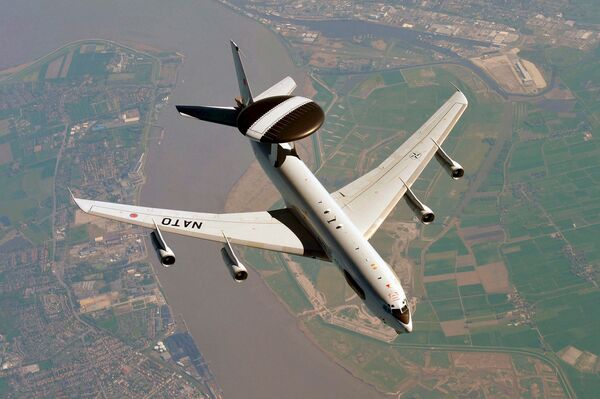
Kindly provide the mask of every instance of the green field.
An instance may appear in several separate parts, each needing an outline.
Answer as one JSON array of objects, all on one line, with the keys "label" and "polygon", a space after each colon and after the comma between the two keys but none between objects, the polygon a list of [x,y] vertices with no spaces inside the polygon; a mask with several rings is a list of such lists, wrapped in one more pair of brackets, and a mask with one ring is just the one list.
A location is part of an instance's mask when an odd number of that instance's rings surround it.
[{"label": "green field", "polygon": [[396,84],[406,83],[404,77],[400,71],[388,71],[381,73],[382,79],[383,77],[384,84],[388,86]]},{"label": "green field", "polygon": [[327,304],[332,307],[338,306],[344,304],[346,297],[348,294],[347,286],[343,281],[343,277],[338,268],[332,265],[332,266],[322,266],[317,276],[316,287],[317,289],[325,294],[327,300]]},{"label": "green field", "polygon": [[386,344],[371,340],[366,340],[360,336],[328,325],[318,319],[306,323],[306,326],[322,348],[338,359],[342,360],[351,371],[360,377],[386,391],[394,391],[401,382],[409,375],[404,366],[402,350],[390,349]]},{"label": "green field", "polygon": [[[511,124],[503,118],[512,109],[503,104],[498,97],[488,94],[476,95],[470,86],[477,87],[477,78],[467,71],[453,67],[436,67],[423,70],[413,69],[399,72],[393,71],[363,77],[356,81],[350,97],[341,97],[331,109],[320,137],[325,153],[325,163],[318,176],[328,185],[338,186],[374,167],[400,145],[454,91],[447,81],[459,82],[469,99],[472,111],[468,111],[445,144],[449,152],[457,154],[462,164],[470,170],[479,170],[491,146],[489,136],[509,135]],[[488,318],[509,310],[511,305],[494,303],[495,297],[490,300],[480,285],[459,288],[454,280],[425,284],[426,301],[421,302],[415,317],[416,323],[422,323],[424,340],[420,342],[440,343],[462,342],[462,338],[445,338],[436,322],[466,318]],[[457,269],[456,258],[471,253],[454,227],[439,237],[442,229],[438,223],[424,228],[425,237],[436,238],[425,253],[426,264],[424,270],[426,276],[473,270],[473,265]],[[454,182],[432,164],[425,172],[414,187],[439,214],[450,214],[463,199],[462,194],[468,187],[467,182]],[[498,202],[497,197],[482,200],[469,210],[473,216],[471,226],[479,226],[484,220],[488,224],[498,224],[497,208]],[[340,282],[332,276],[325,279],[326,267],[322,272],[307,263],[305,270],[310,274],[317,270],[314,279],[318,287],[327,292],[335,304],[339,303],[342,291],[331,288]],[[474,253],[478,264],[490,263],[494,260],[501,260],[497,247],[488,248],[481,246]],[[385,256],[392,242],[379,233],[374,240]],[[394,217],[409,220],[413,219],[410,212],[401,204]],[[327,75],[327,82],[339,87],[341,80]],[[415,256],[419,256],[422,250],[414,249]],[[459,296],[464,296],[464,309]],[[366,92],[369,97],[361,98]],[[347,77],[344,82],[353,81]],[[387,144],[378,146],[384,140]],[[365,156],[361,162],[361,152]],[[370,147],[375,150],[366,152]]]},{"label": "green field", "polygon": [[293,313],[299,313],[310,308],[310,303],[296,282],[287,270],[283,270],[267,277],[265,279],[270,288],[281,298],[283,299],[286,304]]},{"label": "green field", "polygon": [[434,300],[453,298],[458,297],[459,294],[457,285],[456,280],[452,279],[443,281],[426,283],[425,285],[428,296],[429,299]]},{"label": "green field", "polygon": [[462,240],[458,235],[456,229],[450,229],[444,236],[437,240],[435,242],[432,246],[430,246],[427,252],[429,254],[433,253],[448,252],[452,252],[458,255],[467,255],[469,252],[465,246]]},{"label": "green field", "polygon": [[[418,239],[410,243],[406,254],[415,263],[417,304],[414,333],[397,337],[397,342],[409,344],[526,348],[549,358],[567,346],[572,345],[600,356],[600,344],[594,335],[600,328],[594,310],[600,300],[597,278],[600,273],[600,107],[596,89],[600,86],[599,51],[584,53],[577,50],[548,48],[526,54],[555,68],[566,90],[570,89],[576,98],[557,105],[523,99],[505,100],[490,92],[479,78],[470,71],[458,66],[440,66],[356,75],[324,75],[319,78],[339,95],[318,137],[322,150],[322,165],[317,174],[328,188],[340,187],[371,169],[392,152],[434,112],[454,91],[449,81],[457,84],[469,99],[469,108],[443,146],[466,168],[466,179],[454,182],[434,163],[427,167],[412,189],[436,212],[436,223],[421,228]],[[317,342],[345,365],[378,386],[392,390],[393,384],[383,364],[366,359],[358,369],[354,347],[366,346],[371,340],[330,327],[321,322],[311,321],[309,327]],[[443,281],[422,282],[424,277],[453,273],[480,271],[479,267],[493,264],[506,265],[510,286],[508,290],[486,292],[485,284],[474,282],[461,286],[453,276]],[[342,305],[345,293],[337,272],[315,261],[302,261],[303,269],[319,290],[324,291],[330,306]],[[524,397],[533,395],[535,386],[542,386],[530,358],[522,356],[514,360],[516,369],[527,377],[521,381]],[[446,337],[440,322],[465,319],[469,334]],[[386,258],[392,257],[393,238],[379,231],[372,241]],[[561,361],[578,393],[590,393],[583,385],[594,378],[580,375]],[[401,202],[390,218],[395,221],[412,221],[412,213]],[[419,386],[413,393],[418,397],[435,397],[436,392]],[[431,361],[448,368],[447,353],[436,353]],[[396,367],[390,354],[388,367]],[[412,362],[419,363],[419,356],[413,354]],[[328,103],[333,97],[327,96],[320,101]],[[317,87],[320,97],[327,91]],[[553,111],[554,106],[562,107],[564,111]],[[404,377],[406,370],[395,371]],[[297,295],[282,293],[285,298]]]},{"label": "green field", "polygon": [[4,377],[0,377],[0,395],[4,396],[2,395],[8,394],[10,387],[8,381],[8,379]]},{"label": "green field", "polygon": [[5,305],[0,308],[0,334],[4,336],[8,339],[11,339],[20,335],[20,333],[16,326],[14,325],[14,321],[11,316],[8,310],[4,306],[7,306],[8,301],[6,302],[0,302],[1,305]]}]

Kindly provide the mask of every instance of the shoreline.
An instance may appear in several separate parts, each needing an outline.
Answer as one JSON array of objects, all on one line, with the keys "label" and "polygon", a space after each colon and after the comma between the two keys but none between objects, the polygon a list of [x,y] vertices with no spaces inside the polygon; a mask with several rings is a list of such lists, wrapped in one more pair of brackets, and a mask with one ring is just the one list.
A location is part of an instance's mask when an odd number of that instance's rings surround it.
[{"label": "shoreline", "polygon": [[[296,318],[298,327],[304,336],[325,355],[334,363],[356,379],[369,386],[381,394],[390,396],[399,394],[399,392],[388,392],[382,390],[374,384],[359,376],[343,364],[341,360],[337,358],[324,347],[319,345],[315,337],[305,325],[305,319],[297,316],[288,305],[283,298],[276,293],[262,276],[261,272],[255,270],[256,273],[261,275],[261,279],[277,299],[284,306],[286,310],[292,317]],[[530,99],[543,97],[546,93],[552,89],[555,83],[553,76],[551,81],[545,89],[535,94],[523,94],[508,92],[502,89],[497,91],[495,87],[488,84],[488,80],[482,79],[488,90],[493,93],[501,97],[503,101],[507,101],[514,97],[521,98],[526,97]],[[422,65],[413,65],[390,69],[395,70],[416,69],[434,65],[439,66],[456,66],[476,75],[481,79],[481,75],[477,72],[476,68],[463,62],[454,60],[446,60],[444,61],[430,63]],[[445,348],[438,345],[432,345],[429,349],[433,351],[456,352],[475,350],[467,346],[463,347],[450,347]],[[542,362],[551,367],[563,378],[560,367],[544,356],[539,358]],[[351,331],[327,322],[319,317],[319,322],[323,323],[332,328],[340,328],[345,332],[351,333]],[[405,347],[410,348],[417,347],[410,344],[406,344],[391,342],[392,347]],[[476,348],[484,352],[494,353],[498,352],[497,348],[489,347],[491,348]],[[375,74],[382,71],[370,71],[362,73],[346,73],[349,74]],[[246,175],[242,175],[236,184],[236,186],[241,184]],[[228,196],[228,204],[231,196],[236,194],[233,189]],[[509,348],[510,353],[521,353],[516,349],[511,351]],[[247,17],[260,24],[257,18]],[[279,37],[271,28],[269,30]],[[224,0],[219,3],[227,4]],[[422,345],[422,349],[425,349],[426,345]],[[373,338],[364,335],[365,338]],[[315,317],[311,315],[311,320]],[[489,79],[493,79],[490,75]]]},{"label": "shoreline", "polygon": [[[262,277],[235,287],[223,267],[215,244],[169,236],[169,244],[183,261],[178,267],[167,269],[168,273],[149,255],[149,261],[168,303],[182,319],[208,362],[217,382],[227,397],[252,397],[279,396],[291,392],[293,396],[331,397],[337,395],[348,397],[379,397],[380,393],[344,369],[308,337],[298,325],[298,320],[282,303]],[[198,125],[180,117],[171,109],[173,102],[206,102],[209,96],[216,105],[225,101],[220,98],[234,93],[219,87],[231,87],[233,68],[225,74],[230,83],[209,84],[220,80],[212,69],[231,62],[228,48],[216,48],[211,61],[203,59],[202,54],[210,43],[208,39],[194,50],[180,46],[178,51],[186,56],[178,75],[177,83],[172,95],[173,100],[163,110],[156,125],[167,128],[163,140],[150,140],[144,163],[145,179],[138,198],[146,205],[205,212],[222,212],[227,199],[251,166],[254,158],[243,136],[209,124]],[[297,68],[279,37],[264,26],[235,13],[219,2],[211,2],[224,12],[216,12],[221,21],[236,23],[240,32],[228,32],[229,37],[242,37],[252,35],[255,44],[239,42],[253,57],[246,60],[245,66],[255,88],[268,87],[286,75],[294,77],[302,91],[304,82],[298,78],[309,79],[306,70]],[[222,153],[225,146],[230,152],[241,153],[233,163]],[[273,380],[268,384],[260,383],[268,376]],[[244,376],[250,367],[254,370],[251,376]],[[224,172],[210,174],[220,169],[226,164]],[[313,381],[309,386],[304,383],[307,377]],[[204,159],[201,165],[193,160]],[[211,89],[220,91],[216,97]],[[169,155],[177,155],[176,159],[169,159]],[[240,17],[248,22],[240,24]],[[254,342],[250,349],[246,343]],[[198,97],[199,87],[203,93]]]},{"label": "shoreline", "polygon": [[140,47],[146,47],[146,49],[144,50],[136,48],[137,43],[133,42],[125,44],[124,42],[101,38],[95,37],[97,38],[90,37],[92,38],[81,39],[69,42],[60,46],[45,54],[31,61],[6,68],[0,71],[0,83],[8,81],[15,75],[19,73],[24,72],[27,68],[34,67],[38,64],[43,62],[61,52],[69,49],[72,47],[77,47],[84,44],[101,43],[106,43],[129,50],[129,51],[141,54],[149,57],[158,62],[160,67],[160,60],[155,56],[146,51],[151,49],[160,51],[161,50],[139,43]]}]

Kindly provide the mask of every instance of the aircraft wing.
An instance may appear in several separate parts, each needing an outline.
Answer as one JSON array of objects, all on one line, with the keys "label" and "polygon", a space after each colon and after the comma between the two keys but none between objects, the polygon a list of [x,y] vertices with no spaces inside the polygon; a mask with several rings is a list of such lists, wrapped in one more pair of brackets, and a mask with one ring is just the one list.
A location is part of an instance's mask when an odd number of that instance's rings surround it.
[{"label": "aircraft wing", "polygon": [[366,238],[370,238],[383,222],[401,198],[417,179],[448,135],[467,107],[468,101],[462,92],[457,91],[404,143],[389,157],[376,168],[332,194],[332,195]]},{"label": "aircraft wing", "polygon": [[213,241],[226,243],[226,238],[233,244],[311,257],[327,259],[321,247],[309,231],[300,224],[295,216],[287,209],[259,212],[219,214],[201,213],[155,208],[136,206],[73,198],[81,210],[86,213],[117,221],[154,229],[158,225],[161,231]]}]

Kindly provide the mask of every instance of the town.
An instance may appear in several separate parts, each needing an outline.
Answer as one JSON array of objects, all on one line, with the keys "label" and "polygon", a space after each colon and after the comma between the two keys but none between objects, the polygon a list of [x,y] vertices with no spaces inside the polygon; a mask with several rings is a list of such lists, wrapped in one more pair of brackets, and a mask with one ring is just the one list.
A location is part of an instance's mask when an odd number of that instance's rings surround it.
[{"label": "town", "polygon": [[153,125],[157,113],[167,102],[183,58],[180,54],[154,51],[141,51],[109,41],[85,41],[66,46],[2,79],[0,86],[0,166],[5,187],[1,196],[2,215],[0,233],[0,323],[3,327],[0,337],[0,380],[17,395],[38,398],[53,396],[75,396],[134,397],[150,391],[161,397],[220,397],[219,388],[183,321],[174,316],[160,289],[148,259],[147,234],[143,230],[91,218],[76,209],[70,201],[69,187],[79,194],[124,201],[134,201],[144,180],[145,147],[148,139],[163,132]]}]

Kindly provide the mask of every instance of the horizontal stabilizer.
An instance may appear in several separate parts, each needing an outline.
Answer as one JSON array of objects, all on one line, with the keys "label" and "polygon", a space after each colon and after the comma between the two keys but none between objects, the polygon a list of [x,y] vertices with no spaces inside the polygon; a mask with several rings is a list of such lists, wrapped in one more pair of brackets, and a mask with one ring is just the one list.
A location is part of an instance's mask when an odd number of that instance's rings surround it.
[{"label": "horizontal stabilizer", "polygon": [[279,82],[269,88],[254,98],[254,101],[258,101],[267,98],[276,96],[289,95],[292,93],[297,86],[295,82],[292,78],[288,76]]},{"label": "horizontal stabilizer", "polygon": [[181,115],[196,118],[201,120],[215,123],[230,126],[237,127],[237,118],[239,113],[238,109],[231,107],[201,106],[191,106],[177,105],[176,108]]}]

